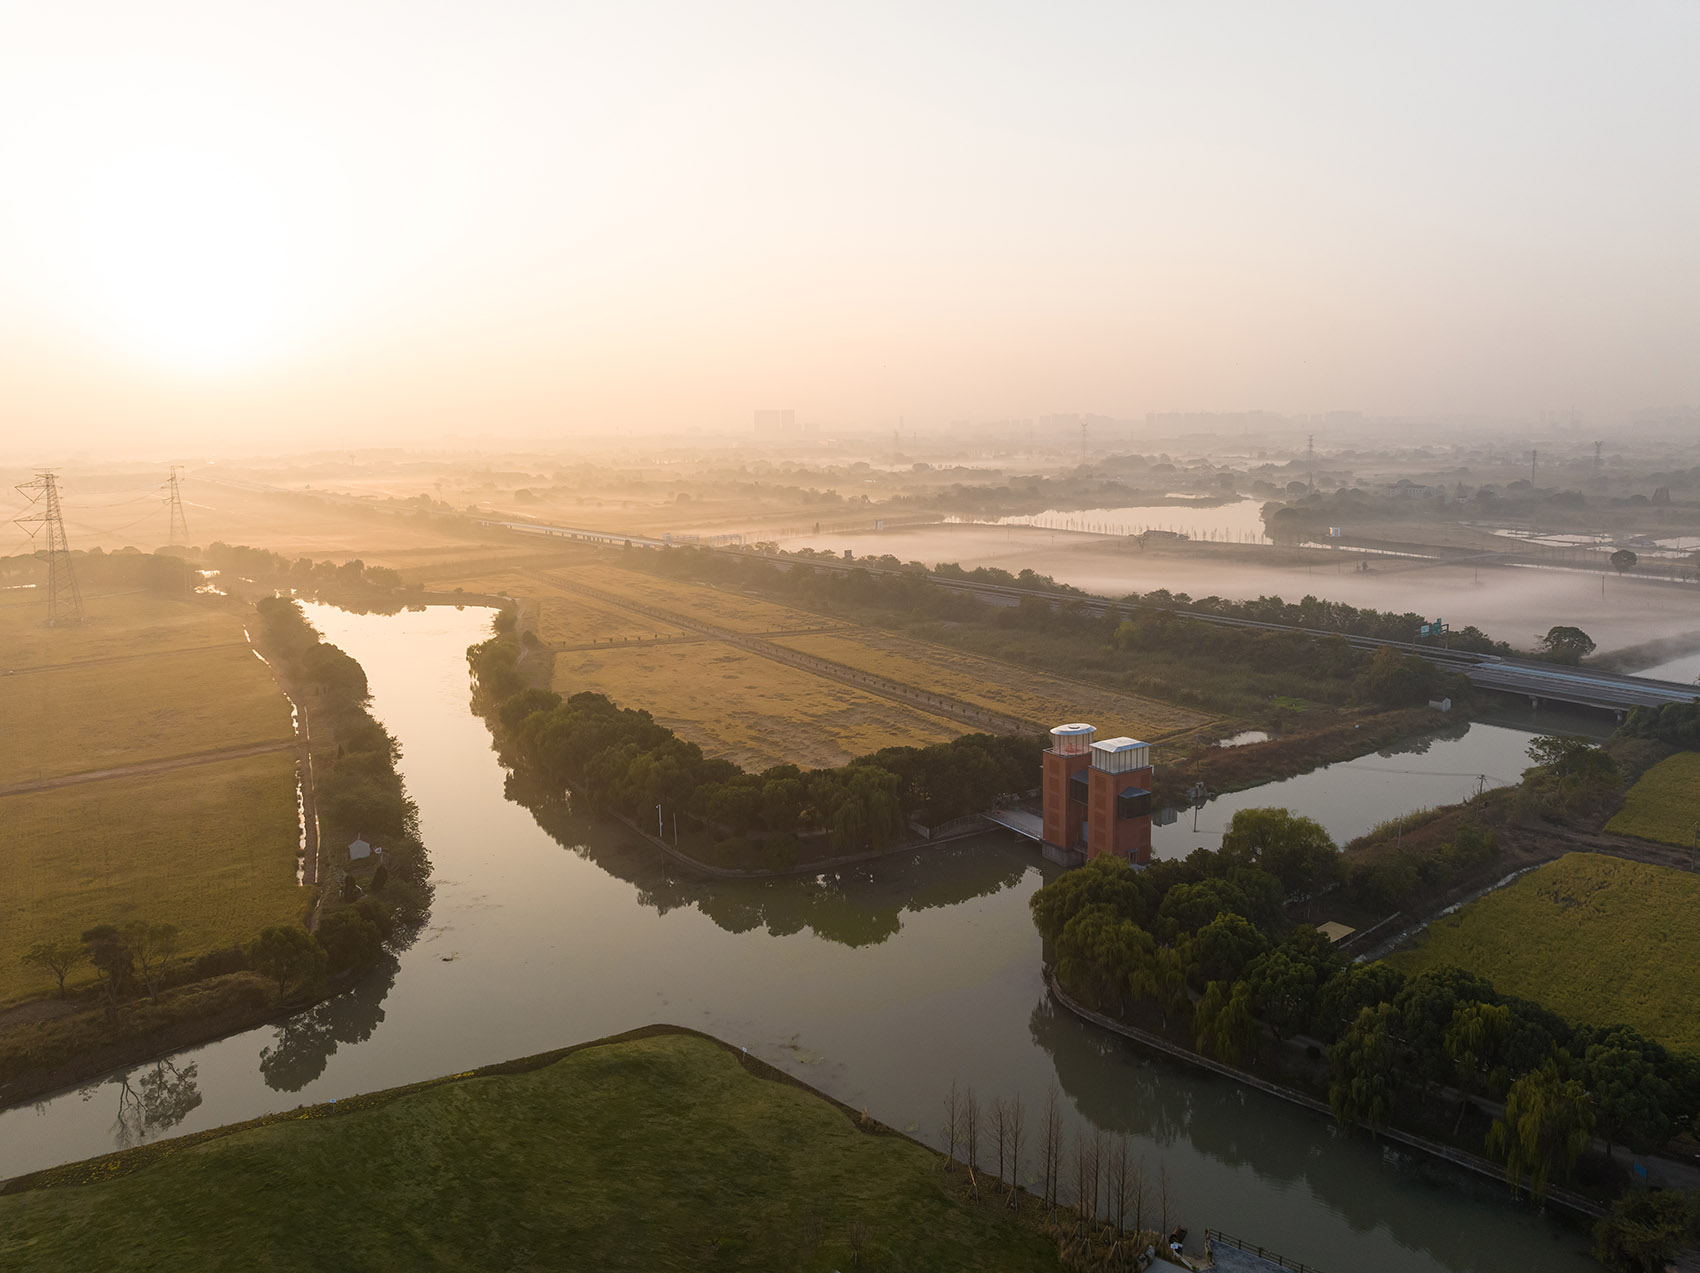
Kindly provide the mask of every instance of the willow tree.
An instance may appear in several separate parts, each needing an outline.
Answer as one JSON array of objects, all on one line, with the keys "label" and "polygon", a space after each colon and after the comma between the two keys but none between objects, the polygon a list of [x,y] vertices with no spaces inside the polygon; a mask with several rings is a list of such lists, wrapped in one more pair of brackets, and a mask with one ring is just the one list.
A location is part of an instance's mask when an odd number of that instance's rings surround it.
[{"label": "willow tree", "polygon": [[1582,1083],[1562,1077],[1555,1062],[1550,1060],[1539,1069],[1523,1075],[1509,1089],[1503,1115],[1492,1124],[1485,1145],[1494,1159],[1504,1162],[1514,1193],[1526,1175],[1530,1197],[1537,1199],[1544,1197],[1553,1172],[1568,1173],[1590,1142],[1596,1118]]}]

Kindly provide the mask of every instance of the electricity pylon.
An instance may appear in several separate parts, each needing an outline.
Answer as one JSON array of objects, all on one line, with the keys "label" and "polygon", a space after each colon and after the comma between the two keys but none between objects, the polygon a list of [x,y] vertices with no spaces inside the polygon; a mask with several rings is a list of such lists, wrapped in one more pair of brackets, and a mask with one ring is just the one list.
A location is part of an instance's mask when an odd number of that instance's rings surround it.
[{"label": "electricity pylon", "polygon": [[32,508],[39,504],[41,509],[13,520],[33,538],[36,532],[31,527],[37,523],[45,528],[48,571],[47,596],[49,626],[61,626],[82,622],[83,614],[80,592],[76,582],[61,510],[56,474],[51,471],[39,472],[34,481],[16,486],[17,491],[29,498]]},{"label": "electricity pylon", "polygon": [[169,493],[167,497],[169,508],[169,545],[173,547],[188,546],[188,533],[180,490],[179,467],[174,465],[171,469],[167,485]]}]

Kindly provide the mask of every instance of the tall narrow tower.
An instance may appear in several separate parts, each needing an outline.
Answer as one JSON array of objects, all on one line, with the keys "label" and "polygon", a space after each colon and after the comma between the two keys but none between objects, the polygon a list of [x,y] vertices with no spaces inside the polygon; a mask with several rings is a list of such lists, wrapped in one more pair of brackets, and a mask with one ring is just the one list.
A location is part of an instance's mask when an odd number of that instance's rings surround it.
[{"label": "tall narrow tower", "polygon": [[1314,489],[1314,434],[1307,434],[1307,489]]},{"label": "tall narrow tower", "polygon": [[26,529],[33,540],[36,532],[31,527],[38,523],[45,528],[48,569],[47,597],[49,626],[61,626],[82,622],[83,614],[80,593],[75,578],[61,510],[56,474],[50,470],[38,473],[34,481],[16,486],[17,491],[30,499],[32,508],[40,509],[15,519],[15,524]]},{"label": "tall narrow tower", "polygon": [[167,483],[168,493],[167,500],[169,507],[169,543],[171,547],[188,546],[188,533],[180,489],[179,466],[172,465]]}]

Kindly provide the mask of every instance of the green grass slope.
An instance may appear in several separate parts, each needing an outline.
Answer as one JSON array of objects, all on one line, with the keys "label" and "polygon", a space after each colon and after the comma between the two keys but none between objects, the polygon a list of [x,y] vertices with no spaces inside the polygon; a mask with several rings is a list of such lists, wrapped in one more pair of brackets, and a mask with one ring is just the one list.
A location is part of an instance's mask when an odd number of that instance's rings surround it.
[{"label": "green grass slope", "polygon": [[852,1226],[865,1226],[860,1266],[872,1269],[1056,1269],[1055,1245],[994,1203],[965,1203],[927,1148],[873,1124],[704,1036],[661,1027],[545,1057],[182,1138],[18,1179],[0,1189],[0,1269],[77,1270],[266,1268],[271,1270],[850,1269]]},{"label": "green grass slope", "polygon": [[1676,1050],[1700,1052],[1700,1019],[1693,1010],[1693,988],[1700,973],[1700,926],[1693,919],[1700,906],[1700,875],[1596,854],[1570,853],[1433,924],[1418,945],[1388,960],[1408,972],[1449,964],[1487,976],[1499,991],[1535,1001],[1573,1020],[1599,1025],[1628,1024]]}]

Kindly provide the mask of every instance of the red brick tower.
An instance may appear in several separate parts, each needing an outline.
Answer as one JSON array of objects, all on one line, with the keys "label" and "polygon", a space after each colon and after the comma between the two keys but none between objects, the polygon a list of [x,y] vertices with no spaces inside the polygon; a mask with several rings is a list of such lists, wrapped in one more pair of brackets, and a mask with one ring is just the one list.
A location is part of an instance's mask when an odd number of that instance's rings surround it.
[{"label": "red brick tower", "polygon": [[1090,767],[1087,777],[1087,830],[1085,848],[1088,859],[1110,852],[1137,866],[1149,864],[1151,847],[1151,785],[1155,771],[1150,763],[1148,744],[1125,736],[1090,743]]},{"label": "red brick tower", "polygon": [[1092,762],[1091,744],[1096,731],[1091,724],[1073,723],[1051,729],[1052,745],[1042,756],[1043,833],[1045,845],[1062,850],[1078,850],[1083,842],[1087,816],[1085,775]]}]

